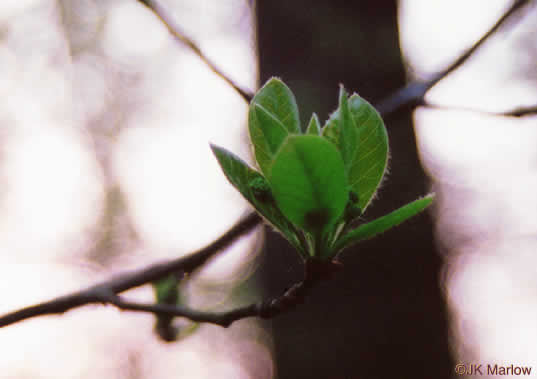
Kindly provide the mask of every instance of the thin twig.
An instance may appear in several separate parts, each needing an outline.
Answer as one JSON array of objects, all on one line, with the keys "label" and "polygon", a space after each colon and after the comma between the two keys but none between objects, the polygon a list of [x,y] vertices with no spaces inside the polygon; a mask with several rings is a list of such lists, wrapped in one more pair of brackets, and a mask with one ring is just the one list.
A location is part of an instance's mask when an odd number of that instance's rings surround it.
[{"label": "thin twig", "polygon": [[494,112],[476,109],[474,108],[454,106],[449,106],[431,103],[429,102],[423,102],[420,106],[433,109],[442,110],[457,111],[470,112],[484,115],[489,116],[512,117],[518,118],[529,115],[533,115],[537,114],[537,105],[530,106],[526,107],[519,107],[509,111],[501,112]]},{"label": "thin twig", "polygon": [[498,115],[515,117],[524,117],[522,116],[537,114],[537,105],[533,105],[535,106],[524,107],[514,108],[516,109],[507,112],[499,113],[498,114]]},{"label": "thin twig", "polygon": [[146,304],[123,300],[119,297],[115,297],[110,299],[109,303],[122,310],[150,313],[162,316],[185,317],[192,321],[210,323],[225,327],[229,326],[232,322],[242,318],[258,316],[260,313],[261,305],[257,303],[224,312],[206,312],[195,310],[189,308],[164,304]]},{"label": "thin twig", "polygon": [[445,68],[439,72],[431,75],[429,80],[423,81],[414,81],[399,89],[375,105],[380,114],[390,114],[406,106],[414,107],[422,104],[426,93],[435,85],[466,62],[513,14],[532,0],[517,0],[511,5],[486,33],[468,49]]},{"label": "thin twig", "polygon": [[165,26],[172,36],[178,41],[184,44],[198,56],[202,61],[205,64],[218,76],[234,89],[248,103],[253,99],[253,92],[242,88],[228,76],[220,70],[214,62],[206,56],[191,38],[189,38],[173,20],[159,3],[153,0],[136,0],[146,6]]},{"label": "thin twig", "polygon": [[321,281],[329,279],[333,274],[341,269],[341,264],[337,262],[322,262],[314,259],[310,259],[305,262],[304,279],[287,290],[280,296],[274,299],[251,304],[228,311],[220,312],[207,312],[195,310],[182,306],[176,306],[165,304],[150,304],[128,301],[112,293],[100,292],[105,295],[99,299],[99,302],[112,304],[118,308],[124,310],[151,313],[157,315],[164,316],[185,317],[193,321],[211,323],[225,327],[240,319],[257,316],[264,318],[271,318],[281,313],[289,310],[302,303],[317,283]]}]

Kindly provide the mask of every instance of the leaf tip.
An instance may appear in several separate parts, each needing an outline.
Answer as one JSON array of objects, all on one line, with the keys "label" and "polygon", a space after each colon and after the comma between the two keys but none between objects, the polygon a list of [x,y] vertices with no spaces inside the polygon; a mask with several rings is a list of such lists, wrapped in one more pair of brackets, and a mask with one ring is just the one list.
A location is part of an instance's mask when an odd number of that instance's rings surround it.
[{"label": "leaf tip", "polygon": [[339,96],[339,101],[340,107],[343,102],[347,102],[348,98],[348,95],[346,90],[345,89],[344,85],[341,82],[339,85],[340,89]]},{"label": "leaf tip", "polygon": [[422,200],[424,200],[426,204],[425,203],[424,209],[431,205],[433,201],[434,201],[436,197],[436,193],[433,192],[428,194],[424,196],[423,196]]},{"label": "leaf tip", "polygon": [[321,131],[319,119],[316,113],[314,111],[311,118],[306,130],[306,134],[320,135]]},{"label": "leaf tip", "polygon": [[269,87],[276,84],[279,85],[285,85],[285,84],[281,78],[277,76],[273,76],[269,78],[262,87],[257,91],[259,92],[264,88]]},{"label": "leaf tip", "polygon": [[218,155],[217,154],[221,149],[218,145],[212,144],[214,143],[209,142],[209,146],[211,150],[214,155]]},{"label": "leaf tip", "polygon": [[423,196],[422,199],[427,199],[429,203],[433,201],[436,197],[436,193],[434,192],[432,192],[428,194]]}]

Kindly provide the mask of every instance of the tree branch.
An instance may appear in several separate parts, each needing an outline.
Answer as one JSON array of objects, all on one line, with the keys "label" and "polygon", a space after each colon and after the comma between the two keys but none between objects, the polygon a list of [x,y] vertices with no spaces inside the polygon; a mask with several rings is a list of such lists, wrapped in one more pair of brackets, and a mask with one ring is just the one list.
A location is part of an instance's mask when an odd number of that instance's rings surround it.
[{"label": "tree branch", "polygon": [[[84,290],[33,306],[27,307],[0,317],[0,328],[26,319],[44,315],[61,314],[71,309],[85,305],[98,303],[113,305],[122,310],[150,313],[163,316],[185,317],[193,321],[211,323],[226,327],[235,321],[243,318],[257,316],[264,318],[271,318],[302,303],[315,285],[323,280],[329,279],[333,274],[341,269],[342,265],[338,262],[322,262],[314,259],[310,259],[305,262],[304,279],[287,290],[280,296],[274,299],[255,303],[225,312],[205,312],[191,309],[186,307],[163,304],[148,304],[125,300],[114,291],[114,287],[125,282],[121,277],[107,281]],[[230,232],[240,227],[242,231],[248,230],[257,224],[259,216],[252,214],[232,228]],[[152,277],[148,272],[157,265],[147,269],[132,273],[125,276],[139,276]],[[187,271],[193,269],[192,260],[187,259],[181,268]],[[196,253],[203,255],[214,249],[212,244]]]},{"label": "tree branch", "polygon": [[425,94],[435,85],[462,65],[518,10],[532,0],[516,0],[483,36],[445,68],[439,72],[431,75],[429,80],[423,81],[414,81],[399,89],[375,105],[380,114],[390,114],[406,106],[415,107],[423,104]]},{"label": "tree branch", "polygon": [[174,272],[181,271],[190,272],[199,267],[218,252],[229,245],[240,236],[244,235],[262,222],[260,216],[252,212],[242,219],[223,235],[211,244],[189,255],[165,262],[155,264],[145,268],[121,274],[103,282],[80,291],[12,312],[0,317],[0,328],[26,319],[44,315],[59,314],[80,306],[95,303],[111,302],[111,295],[116,295],[122,292],[163,278]]},{"label": "tree branch", "polygon": [[490,116],[513,117],[519,118],[524,116],[537,114],[537,105],[530,106],[526,107],[519,107],[509,111],[501,112],[493,112],[487,111],[471,108],[465,107],[451,106],[447,106],[426,102],[425,101],[419,106],[421,106],[433,109],[443,110],[462,111],[476,113]]},{"label": "tree branch", "polygon": [[516,117],[524,117],[522,116],[537,114],[537,105],[532,106],[516,108],[512,110],[507,112],[499,113],[497,115],[507,116]]},{"label": "tree branch", "polygon": [[253,92],[242,88],[234,81],[220,70],[215,63],[212,62],[201,50],[192,39],[188,38],[186,35],[167,13],[161,5],[157,1],[151,0],[136,0],[144,5],[162,22],[173,37],[178,41],[184,44],[198,56],[205,65],[209,67],[212,71],[229,85],[248,103],[253,99]]},{"label": "tree branch", "polygon": [[104,296],[99,299],[99,302],[112,304],[118,308],[124,310],[151,313],[157,315],[164,316],[185,317],[196,322],[205,322],[227,327],[233,322],[244,318],[258,316],[264,318],[271,318],[281,313],[291,309],[302,303],[316,285],[320,282],[330,278],[333,274],[341,269],[342,265],[337,262],[323,262],[309,258],[305,263],[304,279],[287,290],[280,296],[271,300],[255,303],[228,311],[220,312],[206,312],[194,310],[186,307],[163,304],[150,304],[127,301],[112,293],[107,294],[103,292]]}]

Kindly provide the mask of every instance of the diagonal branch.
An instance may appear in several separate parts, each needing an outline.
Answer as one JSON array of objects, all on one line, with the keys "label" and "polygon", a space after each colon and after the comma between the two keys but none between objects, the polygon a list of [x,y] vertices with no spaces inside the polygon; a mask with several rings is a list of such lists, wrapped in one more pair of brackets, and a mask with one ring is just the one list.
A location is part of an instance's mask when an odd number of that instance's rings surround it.
[{"label": "diagonal branch", "polygon": [[500,112],[493,112],[482,110],[466,107],[450,106],[446,106],[438,104],[426,102],[425,101],[420,105],[427,108],[441,110],[462,111],[466,112],[470,112],[484,115],[493,116],[513,117],[518,118],[523,117],[529,115],[533,115],[537,114],[537,105],[535,105],[524,107],[519,107],[508,111]]},{"label": "diagonal branch", "polygon": [[503,24],[514,14],[525,5],[532,0],[516,0],[483,36],[445,68],[439,72],[432,75],[428,81],[414,81],[399,89],[375,105],[380,114],[390,114],[406,106],[416,107],[422,104],[426,93],[435,85],[465,63],[493,34],[498,31]]},{"label": "diagonal branch", "polygon": [[117,295],[122,292],[163,278],[174,272],[181,271],[190,272],[200,266],[217,253],[229,245],[238,238],[246,234],[261,223],[261,217],[255,213],[250,213],[214,242],[192,254],[169,261],[155,264],[145,268],[121,274],[91,287],[35,305],[20,309],[0,317],[0,328],[26,319],[44,315],[60,314],[74,308],[93,303],[109,302],[111,294]]},{"label": "diagonal branch", "polygon": [[532,105],[534,106],[523,107],[519,107],[507,112],[499,113],[497,115],[509,116],[514,117],[522,117],[528,115],[532,115],[537,114],[537,105]]},{"label": "diagonal branch", "polygon": [[242,88],[228,76],[220,70],[214,62],[206,56],[193,40],[187,37],[186,35],[167,13],[161,5],[157,1],[151,0],[136,0],[144,5],[162,22],[173,37],[178,41],[184,44],[198,56],[205,65],[209,67],[212,71],[234,89],[248,104],[252,99],[254,95],[251,91]]}]

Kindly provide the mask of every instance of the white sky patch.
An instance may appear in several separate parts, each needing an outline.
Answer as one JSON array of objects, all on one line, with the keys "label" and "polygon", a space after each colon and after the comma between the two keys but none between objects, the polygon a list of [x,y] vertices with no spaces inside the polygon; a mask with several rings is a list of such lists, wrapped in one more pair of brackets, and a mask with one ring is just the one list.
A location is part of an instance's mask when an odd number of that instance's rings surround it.
[{"label": "white sky patch", "polygon": [[[163,24],[143,5],[136,1],[127,2],[123,1],[115,4],[108,8],[106,20],[104,27],[102,46],[106,54],[112,59],[124,61],[138,58],[149,58],[170,42],[170,38],[167,30]],[[132,65],[137,63],[131,61]]]},{"label": "white sky patch", "polygon": [[48,1],[42,0],[2,0],[0,3],[0,22],[5,22],[24,13],[26,11],[30,10],[35,7],[47,2]]},{"label": "white sky patch", "polygon": [[532,169],[534,165],[535,155],[533,148],[537,139],[537,131],[535,127],[537,117],[532,117],[522,120],[483,115],[478,113],[469,112],[438,110],[432,110],[425,108],[418,108],[415,113],[416,131],[425,167],[435,178],[448,182],[455,176],[456,181],[460,183],[462,176],[466,183],[482,184],[491,190],[499,187],[507,190],[513,187],[513,181],[504,179],[500,181],[501,173],[510,175],[525,173]]},{"label": "white sky patch", "polygon": [[[531,105],[537,102],[537,87],[530,81],[524,79],[524,71],[528,79],[528,70],[534,78],[536,71],[533,64],[529,63],[534,40],[528,32],[533,28],[535,17],[528,17],[519,21],[508,22],[503,29],[482,46],[465,64],[463,69],[459,69],[450,74],[449,80],[443,80],[430,90],[425,99],[433,103],[495,112],[507,111],[522,105]],[[469,1],[460,0],[445,2],[414,0],[400,1],[399,13],[400,41],[411,73],[418,78],[424,78],[446,67],[483,35],[510,5],[510,1],[500,0],[486,1],[486,8],[481,1]]]},{"label": "white sky patch", "polygon": [[4,99],[13,89],[17,82],[19,72],[17,59],[15,55],[11,50],[4,46],[0,46],[0,72],[4,73],[0,78],[0,94]]},{"label": "white sky patch", "polygon": [[4,145],[3,179],[4,187],[0,220],[0,246],[2,250],[2,259],[21,261],[46,261],[54,258],[78,256],[92,244],[84,234],[93,227],[99,219],[104,192],[100,170],[87,148],[70,132],[68,125],[63,128],[54,127],[41,123],[40,128],[32,128],[30,133],[13,133]]},{"label": "white sky patch", "polygon": [[[127,348],[123,335],[127,332],[123,317],[116,309],[99,306],[90,306],[59,316],[43,317],[2,329],[2,339],[0,348],[3,358],[0,362],[0,370],[5,378],[75,378],[88,379],[98,377],[124,379],[122,367],[127,364],[119,358]],[[78,289],[83,284],[88,285],[99,278],[92,269],[79,266],[41,263],[33,264],[7,263],[3,262],[0,290],[4,298],[0,307],[2,313],[30,303]],[[117,357],[113,360],[102,359],[103,353]]]},{"label": "white sky patch", "polygon": [[[229,220],[237,219],[246,209],[246,204],[238,193],[227,187],[227,182],[209,148],[208,139],[202,134],[196,132],[206,126],[199,124],[181,125],[176,127],[156,124],[149,127],[130,128],[122,137],[119,147],[121,152],[119,157],[118,172],[125,189],[135,222],[146,243],[157,251],[164,251],[166,255],[192,251],[211,241],[229,227]],[[222,191],[227,199],[223,198]]]},{"label": "white sky patch", "polygon": [[454,311],[454,327],[462,343],[472,348],[474,354],[484,361],[491,363],[506,364],[515,363],[534,367],[537,363],[534,352],[537,329],[534,320],[537,315],[537,284],[534,279],[536,273],[534,251],[535,240],[525,238],[482,241],[479,245],[473,244],[459,252],[459,258],[454,261],[454,274],[448,280],[448,297]]},{"label": "white sky patch", "polygon": [[202,326],[197,332],[189,337],[190,345],[184,344],[165,345],[160,343],[152,348],[150,355],[144,356],[142,369],[147,370],[148,377],[160,379],[169,378],[169,372],[188,372],[191,378],[204,378],[225,377],[241,379],[251,378],[260,379],[272,379],[275,374],[274,364],[270,355],[270,350],[266,347],[267,336],[256,326],[255,322],[245,320],[242,328],[232,327],[228,329],[228,333],[213,334],[219,327],[207,325]]},{"label": "white sky patch", "polygon": [[505,9],[509,6],[510,2],[503,0],[486,0],[486,8],[483,1],[454,0],[449,2],[420,0],[402,0],[398,5],[400,36],[403,53],[414,73],[422,76],[442,69],[474,42],[496,21]]}]

